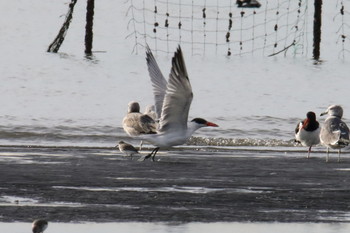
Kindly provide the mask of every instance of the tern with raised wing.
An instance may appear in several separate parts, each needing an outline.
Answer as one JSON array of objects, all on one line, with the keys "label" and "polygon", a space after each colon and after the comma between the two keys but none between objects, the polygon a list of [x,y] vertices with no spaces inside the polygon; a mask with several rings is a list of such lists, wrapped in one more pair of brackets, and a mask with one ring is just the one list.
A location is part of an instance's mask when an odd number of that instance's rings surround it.
[{"label": "tern with raised wing", "polygon": [[167,148],[178,145],[184,144],[196,130],[202,127],[218,127],[218,125],[200,118],[196,118],[189,122],[188,119],[189,111],[193,96],[191,85],[188,76],[181,48],[179,45],[172,59],[172,65],[168,81],[164,77],[149,47],[147,45],[146,52],[146,57],[148,69],[152,84],[155,102],[155,107],[156,113],[159,119],[157,130],[155,134],[144,135],[140,135],[141,139],[147,141],[156,146],[151,153],[144,157],[144,159],[150,158],[154,161],[155,156],[160,148]]}]

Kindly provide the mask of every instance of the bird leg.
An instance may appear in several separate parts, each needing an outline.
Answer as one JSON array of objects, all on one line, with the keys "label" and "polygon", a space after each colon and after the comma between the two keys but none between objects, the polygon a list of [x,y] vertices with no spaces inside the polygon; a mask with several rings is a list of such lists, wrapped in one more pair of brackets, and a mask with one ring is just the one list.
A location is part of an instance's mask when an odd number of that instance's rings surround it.
[{"label": "bird leg", "polygon": [[338,151],[338,162],[340,162],[340,158],[341,150],[340,148]]},{"label": "bird leg", "polygon": [[327,147],[327,153],[326,162],[330,161],[329,160],[329,147]]},{"label": "bird leg", "polygon": [[156,161],[154,160],[155,156],[160,148],[158,147],[157,147],[153,149],[151,153],[144,157],[144,160],[149,158],[152,157],[152,161]]},{"label": "bird leg", "polygon": [[155,156],[160,148],[158,147],[154,149],[154,153],[153,154],[152,159],[153,163],[155,160]]},{"label": "bird leg", "polygon": [[141,140],[139,148],[139,152],[140,151],[142,150],[143,142],[142,140]]},{"label": "bird leg", "polygon": [[308,150],[308,154],[307,157],[309,160],[310,156],[311,148],[313,146],[310,146]]}]

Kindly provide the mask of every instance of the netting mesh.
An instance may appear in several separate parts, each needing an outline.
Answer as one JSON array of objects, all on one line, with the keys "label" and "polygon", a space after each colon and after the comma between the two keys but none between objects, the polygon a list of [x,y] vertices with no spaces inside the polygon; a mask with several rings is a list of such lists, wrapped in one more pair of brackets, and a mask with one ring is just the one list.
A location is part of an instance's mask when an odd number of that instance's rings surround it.
[{"label": "netting mesh", "polygon": [[347,10],[350,5],[350,1],[338,0],[336,4],[337,12],[333,19],[335,23],[335,27],[337,27],[337,41],[336,43],[341,45],[341,49],[338,51],[340,51],[338,55],[340,58],[345,59],[346,54],[350,55],[350,45],[349,38],[350,24],[347,22],[350,22],[350,12]]},{"label": "netting mesh", "polygon": [[179,44],[187,46],[192,55],[203,55],[207,53],[223,54],[228,56],[250,54],[261,54],[265,56],[275,55],[280,53],[305,54],[307,49],[308,0],[259,0],[261,7],[256,7],[247,5],[239,6],[238,1],[229,0],[225,1],[213,0],[146,0],[129,0],[130,5],[128,12],[129,19],[128,28],[133,31],[128,37],[133,37],[135,41],[134,52],[138,52],[139,47],[148,44],[157,52],[173,53],[173,47]]}]

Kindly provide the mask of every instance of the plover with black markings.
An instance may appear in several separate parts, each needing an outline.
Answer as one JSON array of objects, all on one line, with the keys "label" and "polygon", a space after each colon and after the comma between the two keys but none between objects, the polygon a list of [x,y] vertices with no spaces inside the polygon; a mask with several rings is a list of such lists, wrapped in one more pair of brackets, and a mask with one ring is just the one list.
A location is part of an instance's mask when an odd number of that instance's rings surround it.
[{"label": "plover with black markings", "polygon": [[312,146],[316,145],[320,143],[320,128],[319,123],[316,119],[316,115],[315,113],[311,111],[307,113],[307,118],[300,122],[298,124],[295,130],[295,140],[303,145],[308,147],[308,152],[307,159],[308,157],[309,159]]}]

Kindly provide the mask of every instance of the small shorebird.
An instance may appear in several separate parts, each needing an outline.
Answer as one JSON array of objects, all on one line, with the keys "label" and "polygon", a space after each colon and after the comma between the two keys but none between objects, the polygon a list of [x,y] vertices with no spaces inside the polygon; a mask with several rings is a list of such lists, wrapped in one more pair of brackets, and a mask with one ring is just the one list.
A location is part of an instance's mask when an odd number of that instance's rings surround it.
[{"label": "small shorebird", "polygon": [[307,159],[308,157],[309,159],[312,146],[320,143],[320,129],[318,121],[316,119],[316,114],[313,112],[308,112],[306,116],[307,116],[307,118],[300,122],[297,126],[295,130],[295,140],[303,145],[309,147],[308,152]]},{"label": "small shorebird", "polygon": [[150,158],[154,161],[155,156],[160,148],[168,148],[177,145],[184,144],[195,131],[200,128],[209,126],[218,127],[218,125],[200,118],[196,118],[187,124],[189,111],[193,96],[191,85],[188,76],[181,48],[179,46],[172,59],[172,66],[168,81],[166,81],[160,70],[158,65],[149,47],[147,45],[146,52],[146,58],[149,72],[152,84],[155,101],[155,107],[157,115],[159,118],[159,124],[155,134],[141,135],[140,138],[147,141],[156,146],[151,153],[144,157],[144,159]]},{"label": "small shorebird", "polygon": [[[123,119],[122,125],[124,130],[129,136],[133,137],[138,136],[142,134],[152,134],[156,133],[157,124],[156,123],[150,116],[146,114],[142,114],[140,111],[140,106],[138,102],[133,101],[128,104],[128,110],[127,114]],[[142,148],[142,142],[141,140],[140,147],[140,151]]]},{"label": "small shorebird", "polygon": [[116,146],[119,148],[120,152],[121,152],[126,155],[131,157],[131,160],[134,154],[138,154],[139,153],[137,149],[133,146],[130,144],[126,143],[123,141],[119,141],[118,145]]},{"label": "small shorebird", "polygon": [[327,147],[327,152],[326,163],[329,159],[329,148],[338,149],[338,162],[340,162],[341,149],[349,145],[349,129],[345,122],[344,123],[341,119],[343,115],[343,108],[339,105],[330,105],[325,113],[321,113],[321,117],[326,114],[330,115],[326,119],[321,130],[320,135],[320,139],[321,143]]},{"label": "small shorebird", "polygon": [[32,224],[32,232],[35,233],[43,233],[48,226],[48,222],[47,221],[42,219],[37,219],[39,220],[35,220]]}]

